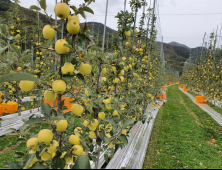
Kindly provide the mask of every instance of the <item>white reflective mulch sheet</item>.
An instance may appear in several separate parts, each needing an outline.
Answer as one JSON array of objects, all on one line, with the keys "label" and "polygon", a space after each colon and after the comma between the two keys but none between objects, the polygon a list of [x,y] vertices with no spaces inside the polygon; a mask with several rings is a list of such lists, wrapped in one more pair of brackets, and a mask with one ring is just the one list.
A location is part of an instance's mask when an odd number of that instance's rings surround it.
[{"label": "white reflective mulch sheet", "polygon": [[187,92],[183,92],[182,88],[179,89],[185,94],[196,104],[207,113],[217,122],[222,126],[222,115],[211,108],[211,107],[204,103],[198,103],[196,102],[196,98]]}]

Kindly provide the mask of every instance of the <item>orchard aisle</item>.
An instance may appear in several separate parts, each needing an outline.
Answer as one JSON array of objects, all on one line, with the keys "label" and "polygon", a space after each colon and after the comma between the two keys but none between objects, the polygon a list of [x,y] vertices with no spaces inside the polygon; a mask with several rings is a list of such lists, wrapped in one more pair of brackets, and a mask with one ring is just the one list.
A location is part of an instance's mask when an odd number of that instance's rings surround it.
[{"label": "orchard aisle", "polygon": [[[190,94],[187,92],[182,92],[185,94],[196,104],[202,109],[206,112],[217,122],[222,126],[222,115],[214,110],[209,106],[207,105],[209,104],[203,103],[196,103],[196,101],[195,97]],[[181,87],[180,90],[181,91],[183,91]]]},{"label": "orchard aisle", "polygon": [[[221,138],[222,140],[221,132],[222,128],[214,119],[195,104],[191,101],[189,97],[184,94],[178,89],[178,85],[168,87],[167,93],[167,103],[160,110],[157,116],[146,155],[144,163],[143,168],[185,168],[189,169],[194,168],[222,168],[221,156],[222,144]],[[212,139],[217,140],[214,143]]]}]

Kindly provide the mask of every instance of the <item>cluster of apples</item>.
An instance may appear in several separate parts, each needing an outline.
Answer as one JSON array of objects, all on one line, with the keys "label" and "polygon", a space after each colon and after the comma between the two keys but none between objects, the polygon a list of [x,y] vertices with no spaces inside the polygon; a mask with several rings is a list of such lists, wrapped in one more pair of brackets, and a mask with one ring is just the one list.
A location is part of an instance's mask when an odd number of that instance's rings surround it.
[{"label": "cluster of apples", "polygon": [[[66,3],[60,2],[58,3],[57,3],[54,9],[55,14],[60,18],[63,19],[67,19],[67,23],[66,27],[67,31],[71,34],[78,34],[80,30],[80,21],[78,16],[74,15],[70,15],[70,10],[69,6]],[[64,39],[58,39],[55,45],[55,51],[59,54],[64,54],[67,52],[69,52],[69,48],[63,44],[67,44],[68,46],[68,42]],[[50,25],[46,25],[43,29],[43,37],[46,39],[53,39],[55,36],[55,30],[57,27],[58,26],[52,27]]]},{"label": "cluster of apples", "polygon": [[[44,129],[39,132],[37,137],[30,138],[27,142],[26,144],[27,148],[30,148],[29,154],[35,154],[40,144],[44,144],[47,145],[47,149],[41,154],[41,159],[42,161],[46,161],[56,156],[56,152],[58,147],[59,147],[59,142],[55,140],[53,140],[54,136],[52,131],[48,129]],[[72,165],[73,163],[73,159],[74,155],[75,157],[80,155],[83,154],[83,148],[81,145],[79,135],[80,137],[79,133],[76,132],[76,128],[74,131],[75,135],[70,135],[69,138],[69,144],[71,144],[71,154],[67,155],[69,154],[67,152],[63,152],[61,156],[60,155],[60,159],[65,159],[66,164],[64,168],[67,169],[67,164],[71,163]],[[54,122],[56,126],[56,130],[57,132],[61,132],[66,130],[68,126],[68,124],[67,120],[61,120]],[[39,161],[36,156],[32,161],[29,167],[32,167],[35,162]]]}]

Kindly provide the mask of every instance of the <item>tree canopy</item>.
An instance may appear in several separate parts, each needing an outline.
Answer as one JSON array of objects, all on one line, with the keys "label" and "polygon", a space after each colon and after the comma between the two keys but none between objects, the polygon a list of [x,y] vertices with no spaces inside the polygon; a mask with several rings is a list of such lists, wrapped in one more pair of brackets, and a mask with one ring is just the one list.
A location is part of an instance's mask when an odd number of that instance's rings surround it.
[{"label": "tree canopy", "polygon": [[10,0],[0,0],[0,11],[7,11],[9,9],[11,2]]}]

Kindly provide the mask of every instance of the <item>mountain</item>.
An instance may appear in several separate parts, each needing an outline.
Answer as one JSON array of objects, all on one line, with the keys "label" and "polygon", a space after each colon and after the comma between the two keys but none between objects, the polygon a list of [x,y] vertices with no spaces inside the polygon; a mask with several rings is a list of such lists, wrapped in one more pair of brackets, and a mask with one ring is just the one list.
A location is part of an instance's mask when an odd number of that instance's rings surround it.
[{"label": "mountain", "polygon": [[[27,37],[30,41],[33,40],[33,31],[36,35],[37,34],[38,26],[38,21],[37,12],[34,11],[23,7],[19,5],[19,10],[18,15],[15,19],[16,21],[16,18],[20,18],[22,27],[26,28],[27,32],[26,33]],[[89,31],[93,31],[94,33],[90,34],[93,35],[95,40],[99,39],[97,45],[102,46],[103,33],[104,29],[104,24],[96,22],[87,22],[88,28]],[[14,19],[10,16],[13,16],[14,9],[13,6],[14,4],[12,3],[7,11],[0,11],[0,23],[7,24],[11,24],[13,20]],[[40,29],[42,29],[45,25],[49,24],[54,25],[55,21],[52,17],[49,21],[49,18],[44,14],[40,13],[39,15],[40,23]],[[108,27],[106,27],[106,44],[105,48],[109,50],[110,43],[110,39],[112,39],[111,34],[114,34],[118,32]],[[22,38],[24,38],[25,30],[26,29],[22,29],[21,32]],[[85,23],[80,23],[80,28],[82,28],[84,24]],[[61,20],[57,20],[58,25],[61,24]]]},{"label": "mountain", "polygon": [[[198,51],[200,51],[200,48],[196,48],[192,49],[183,44],[178,43],[173,41],[174,42],[168,43],[163,43],[163,47],[165,56],[165,60],[181,73],[182,73],[183,68],[184,64],[189,57],[191,52],[191,61],[195,61],[198,55]],[[26,33],[27,37],[30,41],[35,39],[33,37],[33,32],[37,32],[37,24],[38,26],[37,19],[37,14],[36,12],[20,6],[17,18],[18,17],[21,19],[23,27],[27,28],[27,32]],[[93,35],[93,39],[94,39],[98,46],[102,47],[102,42],[103,36],[104,26],[102,23],[96,22],[87,22],[89,32],[90,31],[90,35]],[[12,21],[12,19],[9,14],[9,13],[13,14],[13,10],[12,6],[7,10],[9,11],[0,11],[0,23],[10,24],[8,23]],[[112,29],[108,27],[106,27],[107,34],[106,35],[105,50],[109,50],[112,42],[112,36],[110,35],[117,34],[117,31]],[[40,19],[40,29],[44,27],[44,25],[52,23],[53,25],[54,23],[54,19],[49,20],[46,16],[46,15],[40,13],[39,17]],[[24,38],[24,29],[22,29],[21,32],[22,37]],[[80,26],[82,28],[84,23],[81,23]],[[61,24],[60,20],[58,20],[58,24]],[[157,42],[158,45],[160,45],[160,42]]]},{"label": "mountain", "polygon": [[178,43],[178,42],[173,41],[167,44],[169,44],[175,46],[179,46],[184,47],[189,49],[189,47],[183,44]]}]

